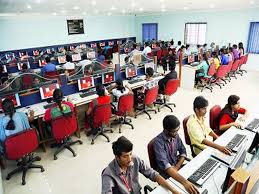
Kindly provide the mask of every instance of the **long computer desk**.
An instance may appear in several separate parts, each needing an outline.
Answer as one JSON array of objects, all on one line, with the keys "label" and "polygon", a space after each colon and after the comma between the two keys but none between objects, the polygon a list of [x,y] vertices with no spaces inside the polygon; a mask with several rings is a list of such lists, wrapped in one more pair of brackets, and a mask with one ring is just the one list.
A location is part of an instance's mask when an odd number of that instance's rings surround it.
[{"label": "long computer desk", "polygon": [[[197,187],[200,193],[201,193],[206,189],[211,193],[223,193],[221,192],[222,190],[221,185],[222,185],[225,179],[227,173],[228,167],[225,163],[220,163],[219,167],[215,170],[211,176],[206,180],[202,186],[203,187]],[[208,147],[199,154],[178,171],[182,176],[186,179],[196,171],[207,159],[211,158],[211,154],[214,152],[218,152],[219,151],[213,148],[209,147]],[[247,135],[247,139],[245,140],[245,144],[246,148],[249,148],[254,138],[255,134],[255,133],[252,132],[247,130],[241,130],[234,127],[232,127],[228,130],[216,140],[215,139],[215,143],[225,146],[233,137],[237,134]],[[171,178],[167,179],[170,180],[173,184],[176,189],[182,193],[188,193],[180,183],[175,180]],[[160,186],[155,189],[155,190],[150,193],[154,194],[166,194],[171,193]],[[258,155],[257,153],[257,158],[254,160],[252,165],[249,165],[245,167],[245,168],[249,170],[253,170],[252,166],[258,165],[258,160]],[[248,121],[250,120],[252,119],[248,119]]]}]

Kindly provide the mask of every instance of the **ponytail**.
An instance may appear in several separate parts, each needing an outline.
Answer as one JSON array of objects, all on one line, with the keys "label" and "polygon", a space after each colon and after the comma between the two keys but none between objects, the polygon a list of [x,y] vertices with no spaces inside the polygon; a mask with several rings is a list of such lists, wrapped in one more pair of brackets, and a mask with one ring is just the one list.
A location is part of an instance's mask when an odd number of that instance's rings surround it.
[{"label": "ponytail", "polygon": [[14,104],[12,100],[8,99],[5,99],[2,104],[4,113],[10,117],[10,119],[5,128],[7,130],[14,130],[15,128],[15,124],[13,118],[12,118],[15,112]]},{"label": "ponytail", "polygon": [[64,113],[63,111],[62,102],[63,97],[63,93],[61,89],[55,89],[55,91],[53,93],[53,98],[54,102],[58,105],[59,108],[61,113],[62,113],[62,115],[66,117],[70,117],[72,115],[72,111],[68,113]]}]

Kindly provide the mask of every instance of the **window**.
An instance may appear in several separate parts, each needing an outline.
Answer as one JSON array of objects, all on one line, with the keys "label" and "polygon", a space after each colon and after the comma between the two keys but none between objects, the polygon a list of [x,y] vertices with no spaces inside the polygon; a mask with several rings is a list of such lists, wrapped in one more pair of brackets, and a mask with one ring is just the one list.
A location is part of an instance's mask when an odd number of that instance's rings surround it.
[{"label": "window", "polygon": [[250,27],[248,41],[247,52],[250,53],[255,53],[259,54],[259,22],[251,22],[250,25]]},{"label": "window", "polygon": [[142,24],[142,40],[145,41],[151,41],[153,39],[157,40],[157,30],[158,26],[157,23],[150,23],[146,24]]},{"label": "window", "polygon": [[206,37],[207,23],[186,23],[185,26],[185,40],[184,38],[185,44],[191,44],[202,45],[206,43]]}]

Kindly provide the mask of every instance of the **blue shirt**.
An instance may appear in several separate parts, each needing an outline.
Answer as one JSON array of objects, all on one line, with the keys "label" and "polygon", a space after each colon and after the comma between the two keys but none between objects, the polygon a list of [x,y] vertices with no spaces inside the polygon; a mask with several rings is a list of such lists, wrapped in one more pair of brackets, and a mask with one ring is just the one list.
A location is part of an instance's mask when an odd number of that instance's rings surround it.
[{"label": "blue shirt", "polygon": [[229,61],[228,56],[224,54],[222,54],[221,57],[221,65],[228,65]]},{"label": "blue shirt", "polygon": [[[15,128],[14,130],[6,130],[6,126],[8,123],[10,119],[11,118],[7,115],[0,117],[0,141],[3,143],[6,138],[7,137],[14,134],[18,133],[26,129],[29,129],[30,127],[29,123],[28,118],[25,113],[19,112],[15,112],[12,118],[14,122]],[[2,148],[0,143],[0,152],[2,152]]]},{"label": "blue shirt", "polygon": [[[162,132],[155,138],[153,146],[156,162],[158,166],[158,172],[166,179],[170,177],[165,171],[167,169],[176,165],[178,161],[178,155],[182,156],[186,157],[187,156],[186,149],[182,142],[179,135],[178,135],[174,138],[167,137],[164,132]],[[178,154],[179,151],[179,155]]]},{"label": "blue shirt", "polygon": [[209,64],[208,66],[208,64],[204,59],[201,64],[197,66],[197,69],[203,69],[203,73],[197,73],[199,74],[195,76],[201,77],[203,76],[204,77],[208,77]]},{"label": "blue shirt", "polygon": [[54,64],[50,63],[46,64],[41,70],[41,74],[43,75],[46,73],[44,72],[49,72],[56,71],[56,66]]}]

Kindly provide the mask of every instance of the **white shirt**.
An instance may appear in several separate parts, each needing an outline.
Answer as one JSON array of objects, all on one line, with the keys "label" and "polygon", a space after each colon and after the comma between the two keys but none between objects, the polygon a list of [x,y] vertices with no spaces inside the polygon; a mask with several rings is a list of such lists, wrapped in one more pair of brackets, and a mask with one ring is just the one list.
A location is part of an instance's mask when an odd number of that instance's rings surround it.
[{"label": "white shirt", "polygon": [[112,103],[115,105],[117,111],[118,107],[118,103],[119,99],[121,96],[129,93],[129,90],[126,86],[125,89],[122,94],[121,91],[116,88],[115,87],[112,91],[113,96],[117,98],[115,99],[118,100]]},{"label": "white shirt", "polygon": [[176,52],[182,47],[180,46],[176,46]]},{"label": "white shirt", "polygon": [[75,69],[75,64],[70,62],[66,62],[63,66],[64,69],[68,70]]},{"label": "white shirt", "polygon": [[143,55],[147,55],[147,54],[152,52],[151,48],[148,46],[146,46],[142,52]]}]

